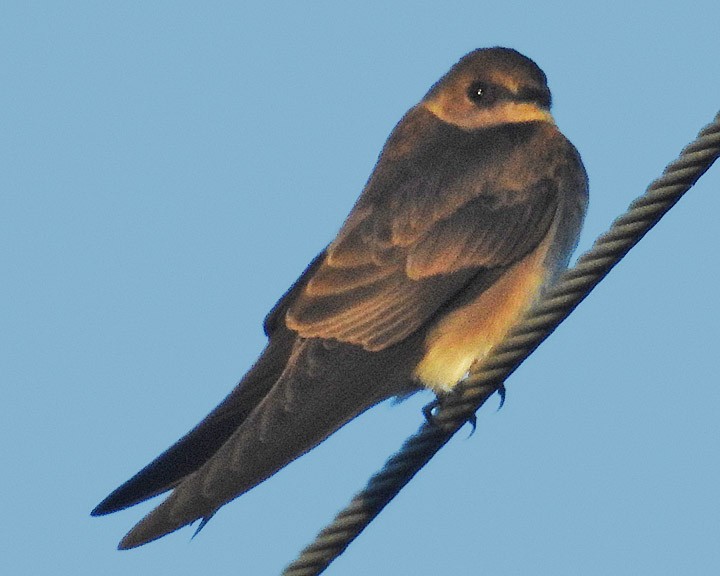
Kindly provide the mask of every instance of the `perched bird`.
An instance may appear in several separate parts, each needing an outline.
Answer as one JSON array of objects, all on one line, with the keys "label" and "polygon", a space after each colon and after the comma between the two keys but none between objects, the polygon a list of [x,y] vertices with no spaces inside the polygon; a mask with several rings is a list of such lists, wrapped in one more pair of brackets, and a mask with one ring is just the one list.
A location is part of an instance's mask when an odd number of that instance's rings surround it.
[{"label": "perched bird", "polygon": [[121,550],[142,545],[202,518],[202,526],[221,506],[259,484],[370,407],[386,399],[429,388],[442,397],[483,360],[566,264],[576,245],[587,204],[588,180],[578,152],[557,128],[550,113],[551,97],[543,71],[531,60],[510,48],[491,48],[472,51],[455,64],[401,120],[389,136],[371,176],[335,239],[316,257],[265,318],[264,329],[269,341],[261,356],[233,391],[196,427],[100,503],[92,513],[97,516],[117,511],[172,489],[170,496],[136,525],[120,543]]}]

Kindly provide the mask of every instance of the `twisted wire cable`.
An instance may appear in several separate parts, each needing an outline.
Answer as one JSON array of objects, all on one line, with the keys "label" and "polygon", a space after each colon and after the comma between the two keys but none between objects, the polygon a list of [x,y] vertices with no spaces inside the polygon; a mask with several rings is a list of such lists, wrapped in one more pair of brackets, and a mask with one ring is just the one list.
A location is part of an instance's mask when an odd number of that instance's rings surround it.
[{"label": "twisted wire cable", "polygon": [[564,273],[501,344],[495,348],[479,370],[462,382],[457,391],[442,401],[431,421],[423,424],[368,482],[366,486],[317,536],[283,572],[283,576],[315,576],[323,572],[348,546],[432,457],[466,422],[474,420],[475,413],[515,370],[558,326],[628,252],[678,201],[710,167],[720,155],[720,112],[710,124],[702,129],[696,139],[682,150],[678,158],[667,166],[661,176],[650,185],[644,194],[631,203],[627,211],[615,220],[608,231],[596,239],[591,249],[580,257],[575,266]]}]

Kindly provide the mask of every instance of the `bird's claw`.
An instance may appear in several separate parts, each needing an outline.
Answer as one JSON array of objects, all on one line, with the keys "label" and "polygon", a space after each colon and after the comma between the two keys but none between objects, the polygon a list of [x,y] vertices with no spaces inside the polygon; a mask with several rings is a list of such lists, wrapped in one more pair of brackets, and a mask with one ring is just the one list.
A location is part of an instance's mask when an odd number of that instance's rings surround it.
[{"label": "bird's claw", "polygon": [[[436,425],[435,415],[434,411],[442,406],[442,401],[439,397],[422,407],[422,411],[427,423],[430,425]],[[471,431],[469,437],[475,433],[477,426],[477,418],[476,414],[472,414],[466,421],[471,425]]]},{"label": "bird's claw", "polygon": [[422,411],[427,423],[430,425],[436,425],[435,419],[434,410],[440,406],[440,402],[438,398],[435,399],[423,407]]},{"label": "bird's claw", "polygon": [[469,438],[473,436],[476,430],[477,426],[477,415],[473,413],[468,419],[467,422],[471,425],[471,429],[470,433],[467,438]]},{"label": "bird's claw", "polygon": [[497,388],[497,392],[500,398],[500,402],[498,407],[497,410],[499,411],[504,405],[506,398],[506,388],[504,384],[505,383],[500,383]]}]

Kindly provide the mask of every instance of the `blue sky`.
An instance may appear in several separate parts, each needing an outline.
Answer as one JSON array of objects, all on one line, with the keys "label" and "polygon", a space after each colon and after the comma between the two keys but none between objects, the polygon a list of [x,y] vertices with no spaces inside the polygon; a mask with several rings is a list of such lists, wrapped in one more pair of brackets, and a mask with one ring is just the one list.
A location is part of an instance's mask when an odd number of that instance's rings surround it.
[{"label": "blue sky", "polygon": [[[7,1],[0,8],[0,391],[1,497],[0,570],[22,574],[277,574],[421,422],[426,393],[397,406],[381,405],[270,480],[221,510],[195,541],[189,528],[133,552],[115,551],[119,539],[155,502],[104,518],[89,518],[95,504],[195,424],[233,387],[264,345],[261,319],[310,259],[332,238],[360,191],[392,126],[461,55],[479,46],[510,45],[536,60],[549,77],[557,123],[580,150],[590,175],[591,203],[579,250],[585,250],[720,108],[720,6],[715,2],[572,3],[388,2],[237,3]],[[715,166],[509,381],[507,403],[498,413],[492,400],[481,412],[476,435],[458,434],[330,569],[327,574],[716,574],[720,572],[720,387],[717,380],[720,166]]]}]

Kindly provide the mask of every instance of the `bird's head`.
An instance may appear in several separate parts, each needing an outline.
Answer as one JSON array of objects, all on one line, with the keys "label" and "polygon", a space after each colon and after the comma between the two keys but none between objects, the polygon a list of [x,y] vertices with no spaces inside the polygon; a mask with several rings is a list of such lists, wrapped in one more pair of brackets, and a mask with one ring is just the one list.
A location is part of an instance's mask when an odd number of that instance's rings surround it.
[{"label": "bird's head", "polygon": [[533,61],[512,49],[498,47],[476,50],[466,55],[443,77],[431,88],[420,104],[440,119],[465,130],[477,130],[505,124],[537,121],[554,122],[550,112],[551,96],[544,73]]}]

